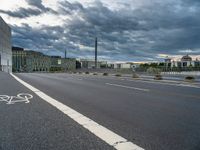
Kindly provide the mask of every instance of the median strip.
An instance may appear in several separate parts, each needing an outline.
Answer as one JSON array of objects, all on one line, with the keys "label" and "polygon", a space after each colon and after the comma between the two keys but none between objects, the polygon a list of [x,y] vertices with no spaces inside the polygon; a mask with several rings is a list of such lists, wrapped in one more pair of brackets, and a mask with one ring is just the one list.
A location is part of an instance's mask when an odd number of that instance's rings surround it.
[{"label": "median strip", "polygon": [[179,81],[180,82],[172,81],[174,82],[170,81],[170,83],[164,80],[160,81],[148,80],[150,81],[144,80],[136,80],[126,79],[126,81],[136,82],[149,83],[157,84],[168,85],[182,87],[186,87],[195,88],[199,89],[200,87],[200,86],[193,84],[193,85],[188,83],[184,83]]},{"label": "median strip", "polygon": [[106,83],[106,85],[108,85],[112,86],[125,88],[130,89],[142,91],[149,92],[151,90],[147,89],[140,88],[128,86],[115,84],[110,83]]},{"label": "median strip", "polygon": [[95,135],[108,144],[114,147],[115,149],[120,150],[144,150],[144,149],[131,142],[117,134],[92,120],[73,109],[53,98],[49,96],[43,92],[35,88],[26,82],[22,80],[16,76],[11,73],[11,77],[12,76],[19,82],[32,91],[42,99],[58,109],[83,127],[88,130]]}]

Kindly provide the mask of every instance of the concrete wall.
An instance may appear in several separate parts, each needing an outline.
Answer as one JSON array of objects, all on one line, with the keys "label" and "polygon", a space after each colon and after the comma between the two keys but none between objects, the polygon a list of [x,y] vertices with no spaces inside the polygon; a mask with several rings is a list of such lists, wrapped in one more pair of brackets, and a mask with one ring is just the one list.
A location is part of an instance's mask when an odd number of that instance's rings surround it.
[{"label": "concrete wall", "polygon": [[11,42],[11,29],[4,21],[0,16],[0,70],[6,72],[12,72],[12,59]]}]

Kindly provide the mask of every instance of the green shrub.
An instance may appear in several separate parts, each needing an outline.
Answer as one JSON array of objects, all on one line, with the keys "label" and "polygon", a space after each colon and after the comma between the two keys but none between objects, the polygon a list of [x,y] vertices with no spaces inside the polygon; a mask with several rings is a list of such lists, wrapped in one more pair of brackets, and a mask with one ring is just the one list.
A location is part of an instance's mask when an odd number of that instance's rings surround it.
[{"label": "green shrub", "polygon": [[103,73],[103,76],[108,76],[108,73]]},{"label": "green shrub", "polygon": [[114,75],[117,77],[121,77],[123,75],[119,74]]},{"label": "green shrub", "polygon": [[186,76],[185,79],[187,81],[194,81],[195,79],[195,77],[193,76]]},{"label": "green shrub", "polygon": [[91,74],[88,72],[88,71],[84,73],[86,74]]},{"label": "green shrub", "polygon": [[154,78],[156,80],[162,80],[163,79],[161,74],[156,74]]}]

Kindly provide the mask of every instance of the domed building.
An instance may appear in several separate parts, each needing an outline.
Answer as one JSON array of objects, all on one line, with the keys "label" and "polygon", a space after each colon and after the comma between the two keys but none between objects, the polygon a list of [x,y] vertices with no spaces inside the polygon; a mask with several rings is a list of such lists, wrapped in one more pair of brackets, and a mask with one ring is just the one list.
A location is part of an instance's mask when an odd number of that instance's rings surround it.
[{"label": "domed building", "polygon": [[182,68],[191,67],[200,67],[200,59],[199,59],[200,57],[198,56],[194,56],[192,57],[187,54],[187,55],[180,57],[176,57],[172,58],[166,57],[165,62],[166,66],[169,67],[173,68],[174,67]]},{"label": "domed building", "polygon": [[186,67],[195,66],[191,64],[193,64],[192,61],[192,56],[191,58],[188,54],[184,56],[181,58],[182,67]]},{"label": "domed building", "polygon": [[192,56],[191,58],[188,54],[184,56],[181,58],[181,61],[184,61],[182,62],[186,61],[186,62],[190,61],[191,63],[192,59]]}]

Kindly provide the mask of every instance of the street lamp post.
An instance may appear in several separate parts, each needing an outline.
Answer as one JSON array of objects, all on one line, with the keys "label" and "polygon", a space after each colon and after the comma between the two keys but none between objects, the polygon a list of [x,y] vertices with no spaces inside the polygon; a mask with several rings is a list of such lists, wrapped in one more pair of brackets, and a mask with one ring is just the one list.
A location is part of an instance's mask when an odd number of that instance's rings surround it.
[{"label": "street lamp post", "polygon": [[95,39],[95,69],[97,69],[97,48],[98,44],[97,37]]}]

